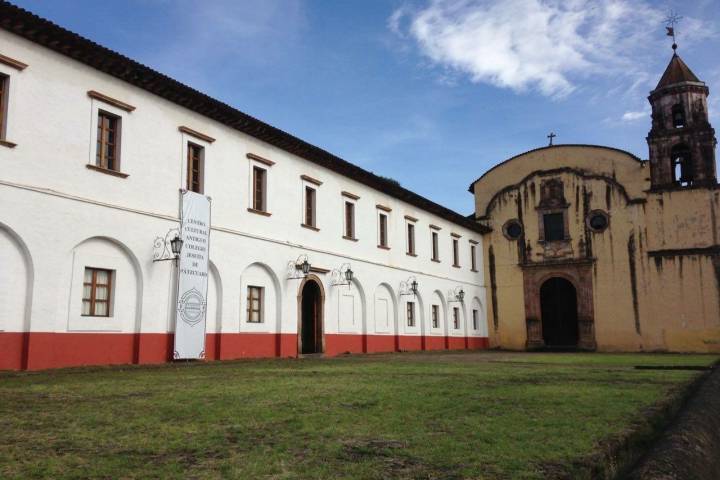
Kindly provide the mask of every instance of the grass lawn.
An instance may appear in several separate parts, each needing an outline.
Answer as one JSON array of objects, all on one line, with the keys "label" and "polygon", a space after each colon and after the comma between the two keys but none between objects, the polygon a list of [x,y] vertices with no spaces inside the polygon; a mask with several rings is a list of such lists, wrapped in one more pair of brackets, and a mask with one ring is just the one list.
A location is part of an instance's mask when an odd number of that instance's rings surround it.
[{"label": "grass lawn", "polygon": [[377,479],[546,478],[549,466],[568,465],[597,451],[601,441],[620,435],[649,408],[692,380],[699,372],[682,370],[635,370],[634,365],[710,365],[717,357],[701,355],[639,354],[545,354],[486,352],[394,354],[322,359],[249,361],[199,364],[176,364],[153,367],[121,367],[0,374],[0,478],[168,478]]}]

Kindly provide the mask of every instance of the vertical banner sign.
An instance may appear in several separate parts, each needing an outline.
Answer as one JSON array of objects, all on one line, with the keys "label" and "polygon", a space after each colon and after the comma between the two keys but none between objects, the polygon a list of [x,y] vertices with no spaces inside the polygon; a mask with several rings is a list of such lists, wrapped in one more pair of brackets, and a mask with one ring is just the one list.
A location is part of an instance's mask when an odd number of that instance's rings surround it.
[{"label": "vertical banner sign", "polygon": [[181,221],[181,237],[183,243],[178,266],[178,296],[176,314],[176,327],[174,341],[174,359],[202,359],[205,355],[205,339],[208,281],[209,242],[210,226],[210,199],[204,195],[189,191],[183,191],[181,195],[182,214]]}]

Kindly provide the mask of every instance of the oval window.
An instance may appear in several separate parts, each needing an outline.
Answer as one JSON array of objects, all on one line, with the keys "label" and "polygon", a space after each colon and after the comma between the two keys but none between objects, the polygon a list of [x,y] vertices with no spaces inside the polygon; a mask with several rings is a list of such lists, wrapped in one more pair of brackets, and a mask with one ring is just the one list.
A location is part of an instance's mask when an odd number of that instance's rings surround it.
[{"label": "oval window", "polygon": [[523,232],[522,226],[518,220],[515,219],[507,221],[503,227],[503,232],[506,237],[511,240],[516,240],[520,238]]},{"label": "oval window", "polygon": [[589,228],[595,232],[601,232],[607,229],[609,225],[609,219],[608,214],[603,211],[598,210],[590,213],[588,217],[587,223]]}]

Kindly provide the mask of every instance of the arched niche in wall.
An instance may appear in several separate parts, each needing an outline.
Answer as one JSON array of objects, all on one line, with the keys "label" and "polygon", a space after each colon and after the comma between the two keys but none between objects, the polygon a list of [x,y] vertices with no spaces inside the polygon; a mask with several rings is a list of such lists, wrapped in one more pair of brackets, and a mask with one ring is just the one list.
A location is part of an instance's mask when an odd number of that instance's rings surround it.
[{"label": "arched niche in wall", "polygon": [[[29,331],[33,289],[34,269],[31,255],[26,245],[19,235],[7,226],[0,222],[0,303],[4,312],[0,316],[0,332],[20,332]],[[5,348],[0,359],[0,369],[16,369],[27,368],[23,363],[25,345],[21,335],[16,336],[5,343]]]},{"label": "arched niche in wall", "polygon": [[395,333],[396,319],[397,316],[396,311],[395,297],[392,289],[387,283],[382,283],[376,287],[374,294],[374,312],[373,316],[374,324],[374,332],[382,334],[387,333]]},{"label": "arched niche in wall", "polygon": [[[278,278],[271,268],[264,263],[256,262],[246,267],[241,274],[240,309],[240,331],[276,333],[281,332],[281,290]],[[256,307],[258,303],[255,299],[260,294],[260,306],[259,321]],[[253,303],[254,312],[249,311],[248,307],[249,303]]]},{"label": "arched niche in wall", "polygon": [[447,329],[446,320],[447,305],[444,296],[441,291],[435,290],[431,296],[429,312],[430,312],[428,326],[429,324],[428,334],[433,335],[444,335]]},{"label": "arched niche in wall", "polygon": [[66,327],[68,331],[123,332],[127,333],[140,332],[143,284],[142,270],[136,257],[128,247],[119,240],[107,237],[91,237],[81,242],[71,250],[71,273]]},{"label": "arched niche in wall", "polygon": [[[481,300],[477,297],[473,297],[472,301],[470,305],[470,313],[469,317],[470,327],[470,331],[476,335],[486,337],[488,334],[488,328],[487,321]],[[473,311],[477,311],[477,329],[473,323],[474,320],[473,315]]]},{"label": "arched niche in wall", "polygon": [[[403,295],[399,296],[399,316],[401,320],[400,331],[406,334],[415,335],[419,335],[425,333],[424,317],[424,304],[421,293],[419,292],[415,295]],[[408,320],[408,302],[413,303],[414,319],[414,326],[410,326]]]},{"label": "arched niche in wall", "polygon": [[220,333],[222,330],[222,308],[223,294],[222,281],[218,270],[215,264],[209,260],[208,269],[208,288],[206,314],[206,333]]},{"label": "arched niche in wall", "polygon": [[338,333],[367,333],[366,307],[365,303],[366,301],[363,287],[357,278],[353,278],[351,285],[330,285],[326,287],[331,293],[333,314],[336,315]]},{"label": "arched niche in wall", "polygon": [[[466,304],[456,300],[448,301],[447,326],[448,335],[453,336],[464,336],[467,331],[467,327]],[[457,324],[456,321],[456,314],[457,316]]]}]

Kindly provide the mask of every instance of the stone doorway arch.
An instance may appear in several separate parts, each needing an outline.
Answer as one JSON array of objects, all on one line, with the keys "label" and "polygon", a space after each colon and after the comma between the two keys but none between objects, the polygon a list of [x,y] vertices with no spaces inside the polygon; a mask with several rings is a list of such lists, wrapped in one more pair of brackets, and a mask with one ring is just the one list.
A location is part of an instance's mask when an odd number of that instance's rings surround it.
[{"label": "stone doorway arch", "polygon": [[564,278],[560,277],[552,277],[541,284],[540,291],[541,319],[543,340],[546,347],[576,348],[578,344],[579,334],[577,292],[573,284]]},{"label": "stone doorway arch", "polygon": [[[595,338],[595,328],[594,321],[592,260],[556,262],[549,264],[529,264],[523,266],[523,281],[526,327],[526,348],[530,350],[561,345],[547,345],[544,336],[544,321],[550,313],[543,314],[543,298],[542,287],[547,284],[549,289],[553,285],[562,289],[559,285],[564,285],[564,294],[570,297],[570,292],[574,290],[576,305],[576,312],[577,340],[573,347],[583,350],[595,350],[597,346]],[[564,305],[572,310],[571,299],[570,305]]]},{"label": "stone doorway arch", "polygon": [[324,321],[324,315],[325,293],[320,279],[314,275],[307,275],[299,286],[298,301],[298,354],[322,354],[325,350]]}]

